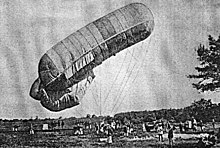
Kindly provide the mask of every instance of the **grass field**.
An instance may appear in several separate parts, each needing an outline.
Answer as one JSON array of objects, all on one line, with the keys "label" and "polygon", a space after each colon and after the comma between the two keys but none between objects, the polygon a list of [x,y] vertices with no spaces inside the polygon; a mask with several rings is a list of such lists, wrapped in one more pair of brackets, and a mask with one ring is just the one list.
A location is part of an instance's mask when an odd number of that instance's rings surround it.
[{"label": "grass field", "polygon": [[[158,148],[167,148],[169,147],[168,143],[167,134],[164,134],[164,140],[163,142],[159,142],[156,133],[152,133],[146,137],[138,137],[136,138],[132,137],[117,136],[113,136],[113,143],[109,145],[105,142],[100,141],[100,137],[94,134],[90,134],[78,136],[64,134],[61,132],[42,134],[38,134],[30,135],[27,133],[16,132],[18,133],[1,133],[0,136],[0,141],[1,147],[56,147],[95,147],[93,148],[100,147],[108,147],[112,148],[116,147],[131,148],[135,147]],[[173,148],[195,148],[198,141],[198,134],[174,134],[175,137],[174,144]],[[220,145],[216,145],[215,147],[220,147]]]},{"label": "grass field", "polygon": [[[157,135],[158,136],[156,132],[151,132],[149,133],[143,132],[139,125],[138,128],[136,127],[135,134],[128,136],[123,136],[120,130],[113,134],[113,144],[108,144],[105,142],[100,140],[107,136],[98,134],[100,135],[95,134],[95,131],[89,130],[84,130],[84,135],[76,136],[74,133],[73,129],[67,128],[69,129],[65,129],[59,130],[59,129],[44,131],[39,131],[35,130],[35,134],[31,135],[27,130],[14,132],[13,131],[7,132],[0,132],[0,147],[28,147],[26,148],[33,147],[74,147],[85,147],[92,148],[105,147],[114,148],[118,147],[129,148],[137,147],[154,148],[169,148],[168,140],[168,136],[166,132],[163,136],[165,141],[159,143]],[[202,135],[199,127],[197,132],[189,131],[185,133],[180,133],[178,127],[174,133],[174,143],[173,148],[196,148],[198,141],[199,137],[208,135],[204,133]],[[217,134],[220,124],[216,122],[216,129],[213,129],[211,123],[206,123],[204,130],[206,132],[215,131]],[[220,148],[220,144],[218,144],[212,147],[216,148],[218,147]]]}]

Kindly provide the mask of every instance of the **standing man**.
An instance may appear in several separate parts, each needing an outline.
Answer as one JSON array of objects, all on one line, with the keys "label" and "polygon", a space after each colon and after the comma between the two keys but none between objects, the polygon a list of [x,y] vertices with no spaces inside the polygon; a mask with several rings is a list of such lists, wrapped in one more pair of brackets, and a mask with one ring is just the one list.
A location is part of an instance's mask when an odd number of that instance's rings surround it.
[{"label": "standing man", "polygon": [[97,134],[99,134],[99,129],[100,131],[99,126],[99,125],[96,121],[95,126],[96,135]]},{"label": "standing man", "polygon": [[213,117],[212,122],[213,129],[215,129],[215,119]]},{"label": "standing man", "polygon": [[201,131],[202,133],[203,131],[203,122],[204,121],[200,120],[199,124]]},{"label": "standing man", "polygon": [[168,134],[169,144],[171,148],[173,147],[173,136],[174,138],[173,132],[173,128],[172,126],[169,130],[168,128]]},{"label": "standing man", "polygon": [[113,130],[111,126],[109,125],[107,125],[107,137],[108,135],[107,142],[108,144],[112,144],[113,140],[112,141]]},{"label": "standing man", "polygon": [[143,122],[142,127],[143,132],[146,132],[146,124],[147,123]]},{"label": "standing man", "polygon": [[127,136],[128,136],[128,126],[126,125],[125,124],[123,128],[124,130],[124,135]]},{"label": "standing man", "polygon": [[196,131],[197,122],[195,118],[193,116],[192,119],[192,127],[193,131]]},{"label": "standing man", "polygon": [[30,135],[34,135],[34,132],[32,124],[30,126]]},{"label": "standing man", "polygon": [[62,130],[64,126],[64,121],[61,122]]},{"label": "standing man", "polygon": [[163,142],[163,129],[162,124],[159,124],[157,131],[158,131],[159,141]]}]

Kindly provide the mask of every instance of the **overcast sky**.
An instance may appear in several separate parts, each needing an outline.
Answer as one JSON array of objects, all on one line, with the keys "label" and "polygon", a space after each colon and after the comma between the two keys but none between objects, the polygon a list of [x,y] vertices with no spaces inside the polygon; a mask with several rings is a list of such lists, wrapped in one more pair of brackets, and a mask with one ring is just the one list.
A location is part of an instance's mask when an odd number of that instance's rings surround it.
[{"label": "overcast sky", "polygon": [[[220,21],[220,4],[218,1],[200,0],[121,0],[18,0],[0,0],[0,14],[1,18],[0,29],[0,97],[1,101],[0,106],[0,118],[28,118],[38,116],[41,118],[50,117],[59,117],[84,116],[87,114],[114,114],[119,112],[157,109],[166,108],[178,108],[186,106],[202,97],[209,98],[213,98],[213,101],[218,102],[219,93],[212,93],[200,94],[190,85],[193,81],[186,78],[186,75],[196,73],[193,67],[197,65],[195,49],[200,43],[207,44],[207,36],[210,34],[216,37],[219,35]],[[42,55],[55,44],[77,30],[89,23],[111,12],[132,2],[141,2],[150,8],[154,15],[155,25],[153,32],[147,39],[123,51],[106,61],[100,66],[95,69],[96,78],[79,106],[56,113],[51,112],[42,107],[40,103],[29,96],[30,87],[35,79],[38,77],[38,63]]]}]

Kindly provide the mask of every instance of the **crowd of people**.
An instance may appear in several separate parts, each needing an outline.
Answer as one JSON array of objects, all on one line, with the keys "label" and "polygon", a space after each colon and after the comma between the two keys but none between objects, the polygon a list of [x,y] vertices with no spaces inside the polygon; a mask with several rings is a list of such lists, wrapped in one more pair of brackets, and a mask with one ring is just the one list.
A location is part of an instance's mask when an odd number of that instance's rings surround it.
[{"label": "crowd of people", "polygon": [[187,120],[186,122],[182,123],[183,122],[177,123],[171,123],[168,121],[164,120],[159,120],[154,122],[153,126],[148,124],[149,123],[143,123],[143,131],[145,132],[156,131],[157,133],[158,141],[160,142],[164,142],[164,134],[167,133],[167,137],[166,137],[171,148],[173,146],[174,132],[177,133],[209,133],[208,136],[204,137],[200,137],[198,143],[197,142],[198,148],[208,147],[212,146],[216,144],[217,139],[220,139],[220,128],[217,134],[215,134],[216,128],[216,124],[214,118],[211,123],[211,129],[209,125],[209,130],[212,130],[208,132],[207,132],[207,128],[205,132],[204,129],[205,125],[206,126],[202,121],[203,120],[198,121],[193,117],[192,116],[191,120]]},{"label": "crowd of people", "polygon": [[[174,134],[175,126],[169,123],[171,122],[167,121],[164,121],[160,120],[158,121],[154,124],[154,125],[152,129],[156,130],[156,131],[158,135],[158,141],[160,142],[164,142],[164,137],[163,137],[165,132],[169,133],[168,134],[168,138],[167,136],[169,144],[172,148],[173,144],[173,142]],[[142,124],[146,126],[143,126],[143,131],[151,132],[149,131],[151,131],[147,123]],[[147,129],[149,130],[146,130]]]},{"label": "crowd of people", "polygon": [[[198,132],[203,132],[205,124],[204,125],[202,121],[197,121],[196,119],[192,117],[192,119],[187,121],[183,123],[182,122],[178,123],[174,121],[160,120],[156,120],[150,123],[148,122],[143,122],[142,127],[142,133],[157,133],[153,135],[155,135],[159,142],[164,142],[166,138],[167,140],[168,138],[168,143],[172,148],[174,141],[174,137],[175,133],[183,133],[188,131],[195,132],[200,131]],[[119,136],[131,137],[136,134],[133,133],[137,133],[137,125],[134,125],[130,122],[122,122],[118,120],[113,120],[115,119],[108,120],[102,119],[101,121],[91,122],[85,122],[77,123],[73,126],[73,130],[75,131],[74,135],[83,135],[85,134],[84,130],[91,131],[89,132],[97,135],[101,135],[107,138],[106,142],[109,144],[113,143],[113,135],[116,135],[116,133],[120,133],[121,135]],[[209,135],[208,137],[200,137],[197,144],[199,148],[211,146],[216,144],[217,139],[220,139],[220,129],[217,134],[215,134],[214,129],[216,128],[215,124],[215,120],[212,120],[211,125],[213,130],[212,131]],[[57,125],[60,129],[64,129],[64,125],[65,125],[64,121],[58,121]],[[31,123],[30,130],[30,135],[34,135],[34,129]],[[50,126],[53,131],[54,128],[53,124],[56,124],[53,122],[52,123]],[[167,137],[164,137],[164,136],[166,132]]]}]

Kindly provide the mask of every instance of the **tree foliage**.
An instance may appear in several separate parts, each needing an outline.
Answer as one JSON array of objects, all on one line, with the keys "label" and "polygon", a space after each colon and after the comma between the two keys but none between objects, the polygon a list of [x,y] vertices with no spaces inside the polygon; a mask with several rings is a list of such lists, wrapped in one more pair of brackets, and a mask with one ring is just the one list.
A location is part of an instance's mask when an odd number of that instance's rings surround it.
[{"label": "tree foliage", "polygon": [[[212,99],[207,100],[203,98],[200,98],[202,99],[192,102],[192,104],[186,107],[177,109],[164,109],[149,111],[143,111],[129,112],[119,113],[114,116],[115,119],[119,119],[123,120],[125,118],[129,120],[134,123],[151,122],[159,119],[174,120],[178,122],[184,122],[187,120],[191,120],[193,116],[197,121],[198,121],[202,120],[205,124],[205,122],[211,122],[213,118],[214,119],[217,121],[220,121],[220,103],[218,104],[213,103],[211,100]],[[135,116],[134,118],[134,114],[135,112]]]},{"label": "tree foliage", "polygon": [[192,78],[200,80],[197,82],[192,84],[194,88],[201,92],[208,91],[215,91],[219,89],[220,87],[220,37],[219,35],[218,39],[214,39],[211,35],[209,35],[208,40],[209,44],[207,49],[204,45],[202,45],[200,44],[198,48],[196,50],[197,54],[197,58],[199,62],[199,66],[196,66],[195,69],[197,70],[198,74],[194,75],[189,75],[188,78]]}]

